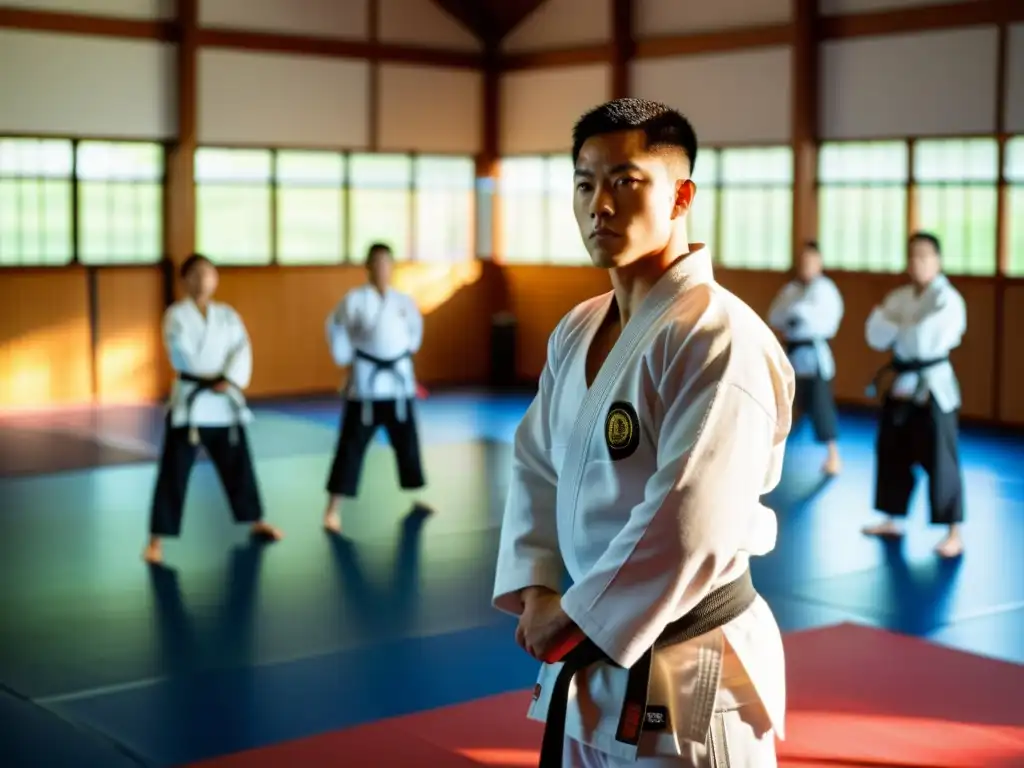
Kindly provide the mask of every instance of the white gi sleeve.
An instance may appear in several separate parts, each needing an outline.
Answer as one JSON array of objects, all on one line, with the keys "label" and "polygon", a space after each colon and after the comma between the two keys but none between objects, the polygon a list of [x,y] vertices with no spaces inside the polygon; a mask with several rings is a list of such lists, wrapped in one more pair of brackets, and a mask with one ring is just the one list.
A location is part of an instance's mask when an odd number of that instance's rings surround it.
[{"label": "white gi sleeve", "polygon": [[959,345],[966,331],[967,315],[965,302],[959,292],[949,286],[937,296],[935,305],[932,310],[915,322],[902,328],[900,332],[900,340],[906,347],[908,355],[914,359],[925,359],[943,356]]},{"label": "white gi sleeve", "polygon": [[354,357],[354,348],[347,327],[348,296],[342,300],[328,316],[325,323],[326,339],[333,359],[339,367],[349,366],[352,362]]},{"label": "white gi sleeve", "polygon": [[841,295],[833,281],[822,278],[815,281],[799,300],[795,301],[791,306],[789,312],[790,319],[795,322],[796,330],[803,335],[813,338],[833,338],[837,332],[843,315],[844,307]]},{"label": "white gi sleeve", "polygon": [[171,367],[175,371],[181,373],[196,374],[199,351],[195,342],[196,337],[187,333],[187,318],[175,307],[171,307],[164,313],[163,328],[163,336]]},{"label": "white gi sleeve", "polygon": [[558,364],[560,324],[549,338],[547,360],[539,381],[539,389],[515,433],[511,476],[501,529],[493,597],[494,608],[513,615],[520,615],[524,608],[519,592],[529,586],[543,586],[560,593],[564,568],[557,537],[556,500],[557,476],[552,460],[552,445],[550,424],[551,402],[555,371]]},{"label": "white gi sleeve", "polygon": [[408,325],[409,345],[409,350],[410,354],[414,354],[419,351],[423,340],[423,318],[413,297],[405,296],[406,306],[405,317]]},{"label": "white gi sleeve", "polygon": [[250,384],[253,371],[253,359],[251,343],[246,327],[240,315],[233,309],[228,309],[232,327],[231,331],[233,338],[232,350],[227,360],[223,374],[233,386],[241,390],[247,389]]},{"label": "white gi sleeve", "polygon": [[865,331],[866,343],[873,349],[879,351],[885,351],[891,348],[900,333],[899,306],[902,301],[902,289],[897,289],[888,295],[882,305],[874,308],[866,322]]},{"label": "white gi sleeve", "polygon": [[768,324],[775,330],[783,333],[789,330],[790,311],[799,289],[793,281],[785,285],[776,296],[770,306],[768,314]]},{"label": "white gi sleeve", "polygon": [[629,668],[652,646],[668,624],[682,617],[713,589],[715,581],[748,541],[762,493],[771,479],[776,438],[780,430],[774,413],[769,413],[746,389],[725,377],[731,352],[728,344],[719,352],[711,353],[716,340],[712,338],[706,361],[695,376],[683,358],[694,356],[691,339],[668,364],[659,392],[664,411],[658,440],[656,469],[645,486],[644,500],[632,509],[627,522],[592,569],[563,595],[562,609],[588,637],[618,665]]}]

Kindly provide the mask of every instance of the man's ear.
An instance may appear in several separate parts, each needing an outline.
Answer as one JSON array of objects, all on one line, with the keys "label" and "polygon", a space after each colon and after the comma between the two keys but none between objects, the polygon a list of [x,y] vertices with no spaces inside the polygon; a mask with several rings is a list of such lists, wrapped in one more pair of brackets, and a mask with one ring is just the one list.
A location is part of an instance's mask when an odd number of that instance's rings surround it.
[{"label": "man's ear", "polygon": [[697,190],[696,184],[690,179],[676,181],[675,208],[676,215],[683,215],[687,213],[691,206]]}]

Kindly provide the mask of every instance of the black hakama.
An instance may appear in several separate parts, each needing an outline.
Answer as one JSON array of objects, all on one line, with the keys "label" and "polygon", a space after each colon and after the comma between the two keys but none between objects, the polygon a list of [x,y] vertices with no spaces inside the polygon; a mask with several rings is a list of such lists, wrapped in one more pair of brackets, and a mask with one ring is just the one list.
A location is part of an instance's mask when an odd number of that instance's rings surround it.
[{"label": "black hakama", "polygon": [[943,412],[930,397],[924,405],[887,396],[883,402],[876,448],[877,458],[875,508],[892,517],[906,516],[915,484],[914,466],[919,466],[927,473],[932,524],[949,525],[963,522],[964,513],[962,472],[959,457],[958,434],[958,411]]}]

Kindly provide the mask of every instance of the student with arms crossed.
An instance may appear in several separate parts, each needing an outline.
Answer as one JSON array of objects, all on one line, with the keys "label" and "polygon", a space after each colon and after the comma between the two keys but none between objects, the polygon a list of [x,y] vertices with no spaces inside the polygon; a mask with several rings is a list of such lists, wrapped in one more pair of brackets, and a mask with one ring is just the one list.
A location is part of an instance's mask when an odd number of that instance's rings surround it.
[{"label": "student with arms crossed", "polygon": [[[869,536],[900,537],[904,531],[896,522],[906,517],[916,480],[913,470],[915,464],[922,466],[928,476],[931,523],[947,526],[947,534],[935,548],[939,557],[954,558],[962,554],[964,548],[960,529],[964,517],[963,488],[958,439],[958,415],[961,402],[958,382],[948,354],[960,344],[967,325],[966,303],[942,272],[940,242],[932,233],[914,233],[909,242],[908,284],[891,292],[869,317],[865,328],[867,344],[875,350],[892,352],[892,360],[877,373],[871,388],[883,398],[876,448],[875,508],[887,516],[883,522],[862,529]],[[879,384],[888,373],[894,374],[888,388]]]}]

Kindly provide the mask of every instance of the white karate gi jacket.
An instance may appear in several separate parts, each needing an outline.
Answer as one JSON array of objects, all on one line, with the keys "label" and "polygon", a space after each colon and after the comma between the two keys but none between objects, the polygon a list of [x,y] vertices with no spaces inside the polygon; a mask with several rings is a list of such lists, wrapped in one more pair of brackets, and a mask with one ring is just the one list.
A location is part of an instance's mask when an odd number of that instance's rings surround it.
[{"label": "white karate gi jacket", "polygon": [[[750,558],[773,550],[777,531],[776,515],[759,501],[780,479],[795,389],[793,369],[772,330],[745,304],[714,281],[709,253],[700,249],[675,264],[656,284],[624,329],[589,390],[584,376],[588,346],[615,297],[611,292],[584,302],[569,312],[552,333],[538,392],[516,433],[510,485],[501,533],[494,591],[494,606],[515,616],[522,612],[519,590],[537,584],[561,592],[563,568],[573,582],[561,599],[564,612],[616,663],[627,669],[651,647],[667,625],[683,616],[711,591],[742,575]],[[655,737],[654,753],[682,754],[690,742],[704,743],[715,708],[727,642],[741,662],[778,735],[784,735],[785,686],[782,638],[768,605],[760,598],[734,622],[684,644],[655,652],[648,704],[668,706],[669,728]],[[638,749],[615,740],[628,672],[604,663],[578,674],[571,692],[565,735],[620,758],[633,759]],[[545,721],[551,687],[562,664],[543,665],[529,717]]]},{"label": "white karate gi jacket", "polygon": [[381,360],[391,360],[405,354],[414,355],[421,347],[423,336],[423,318],[412,296],[390,288],[382,296],[374,286],[368,284],[354,289],[347,294],[327,318],[326,325],[327,340],[334,362],[340,366],[351,366],[349,382],[345,390],[349,398],[363,401],[412,399],[417,394],[412,358],[407,357],[395,364],[393,371],[383,370],[376,374],[374,364],[356,356],[356,349]]},{"label": "white karate gi jacket", "polygon": [[176,373],[185,373],[206,378],[225,376],[233,385],[224,394],[208,390],[197,395],[192,408],[190,421],[186,401],[198,384],[174,379],[169,405],[172,426],[179,427],[190,423],[194,426],[225,426],[248,423],[253,419],[242,392],[250,385],[253,368],[252,347],[244,324],[238,313],[226,304],[210,301],[205,318],[192,298],[183,298],[167,309],[163,321],[163,335],[171,366]]},{"label": "white karate gi jacket", "polygon": [[[866,341],[871,348],[880,351],[890,351],[898,358],[910,361],[931,360],[948,356],[961,342],[967,326],[966,302],[945,275],[940,274],[918,295],[913,285],[905,285],[889,293],[880,307],[876,307],[868,318],[865,329]],[[958,381],[951,363],[946,361],[919,372],[906,372],[899,375],[892,384],[891,393],[894,397],[924,403],[930,395],[942,412],[947,413],[961,407],[961,396]]]},{"label": "white karate gi jacket", "polygon": [[819,376],[825,380],[833,380],[835,373],[835,361],[828,342],[837,334],[844,312],[844,305],[841,294],[833,281],[825,275],[820,275],[806,285],[798,280],[793,280],[784,286],[771,305],[768,318],[769,324],[791,342],[811,341],[814,345],[797,347],[789,357],[797,377],[810,377]]}]

